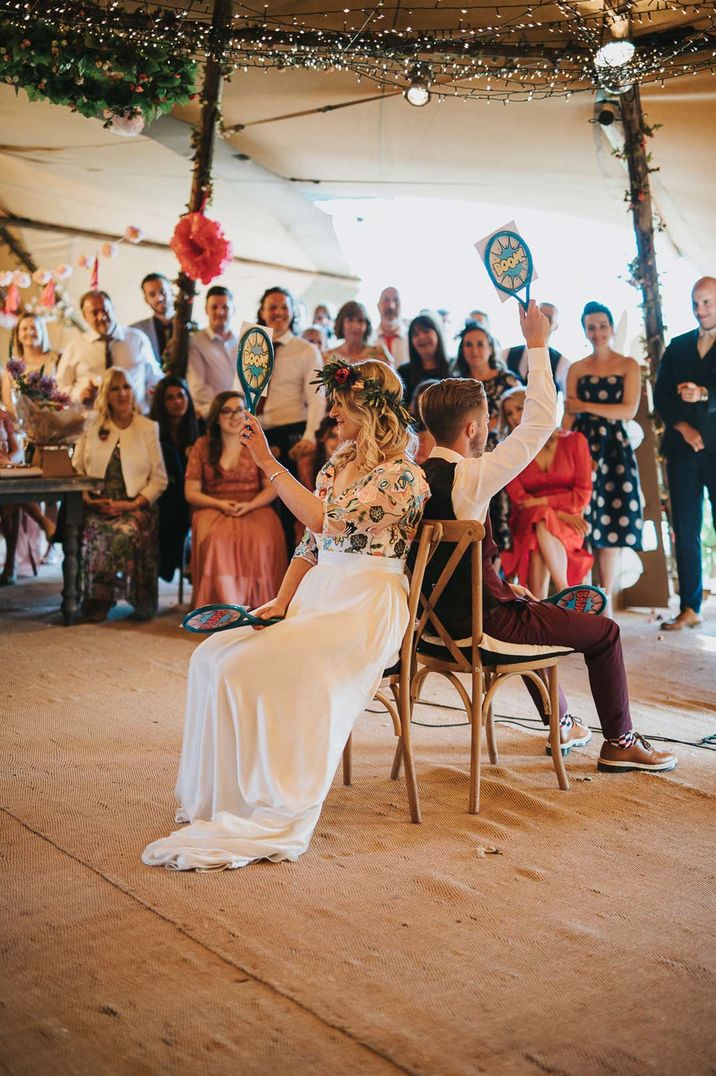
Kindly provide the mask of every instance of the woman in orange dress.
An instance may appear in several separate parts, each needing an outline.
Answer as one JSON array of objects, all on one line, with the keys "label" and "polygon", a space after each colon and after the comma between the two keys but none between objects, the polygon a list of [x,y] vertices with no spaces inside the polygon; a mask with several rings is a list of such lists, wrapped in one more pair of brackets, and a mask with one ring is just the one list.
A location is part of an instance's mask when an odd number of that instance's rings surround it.
[{"label": "woman in orange dress", "polygon": [[212,402],[207,421],[207,434],[196,441],[189,457],[185,478],[185,498],[194,509],[192,521],[192,573],[194,606],[216,603],[238,604],[253,608],[275,598],[287,566],[287,555],[282,526],[278,515],[271,505],[277,496],[274,489],[262,476],[240,439],[245,414],[243,397],[237,391],[219,393]]},{"label": "woman in orange dress", "polygon": [[[589,528],[583,516],[592,495],[592,459],[587,439],[579,433],[556,429],[533,461],[506,487],[512,506],[510,521],[512,548],[502,553],[502,566],[507,578],[517,575],[520,584],[527,587],[539,600],[547,597],[550,576],[558,590],[582,583],[594,560],[583,546]],[[502,396],[501,406],[504,423],[509,431],[521,422],[525,396],[524,389],[517,388]]]}]

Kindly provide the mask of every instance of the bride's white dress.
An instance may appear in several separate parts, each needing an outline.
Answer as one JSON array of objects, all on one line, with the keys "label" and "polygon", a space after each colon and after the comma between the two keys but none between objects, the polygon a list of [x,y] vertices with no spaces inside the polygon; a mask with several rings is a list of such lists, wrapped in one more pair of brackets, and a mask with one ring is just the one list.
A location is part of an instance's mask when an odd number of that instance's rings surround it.
[{"label": "bride's white dress", "polygon": [[296,553],[313,563],[297,590],[284,621],[257,632],[248,627],[215,634],[197,648],[190,663],[183,745],[176,794],[180,806],[176,819],[191,824],[147,846],[141,859],[147,864],[177,869],[215,869],[243,867],[255,859],[295,860],[306,850],[351,729],[375,693],[384,669],[395,662],[407,622],[405,558],[429,492],[423,474],[411,461],[402,458],[381,466],[333,498],[334,469],[330,462],[319,475],[318,492],[325,504],[323,533],[306,536]]}]

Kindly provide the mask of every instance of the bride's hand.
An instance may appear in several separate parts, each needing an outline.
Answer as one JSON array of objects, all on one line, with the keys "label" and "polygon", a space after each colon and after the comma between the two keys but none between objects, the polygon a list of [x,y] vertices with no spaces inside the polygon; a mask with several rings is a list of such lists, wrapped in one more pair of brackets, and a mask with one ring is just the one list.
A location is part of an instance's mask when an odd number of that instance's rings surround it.
[{"label": "bride's hand", "polygon": [[258,419],[247,411],[244,416],[243,427],[241,433],[241,443],[247,447],[256,465],[262,470],[266,470],[275,465],[276,461],[271,451],[262,427]]},{"label": "bride's hand", "polygon": [[[275,617],[284,617],[286,614],[286,608],[275,599],[272,600],[251,611],[253,615],[263,619],[269,619]],[[262,626],[253,625],[254,630],[264,630]]]}]

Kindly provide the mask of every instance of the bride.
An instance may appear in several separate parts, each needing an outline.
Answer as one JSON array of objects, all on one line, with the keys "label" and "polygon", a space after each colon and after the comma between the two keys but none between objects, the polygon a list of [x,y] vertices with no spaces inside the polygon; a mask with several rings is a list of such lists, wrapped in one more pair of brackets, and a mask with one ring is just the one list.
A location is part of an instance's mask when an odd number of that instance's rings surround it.
[{"label": "bride", "polygon": [[266,474],[289,509],[307,528],[276,596],[257,611],[262,618],[285,617],[273,626],[236,629],[213,635],[195,651],[190,664],[183,745],[176,792],[179,807],[176,820],[190,825],[146,846],[143,863],[180,870],[238,868],[258,859],[295,860],[306,850],[352,727],[375,693],[384,669],[396,660],[408,619],[405,559],[429,492],[423,473],[412,461],[414,439],[402,401],[402,383],[387,364],[373,359],[351,365],[342,360],[329,363],[317,372],[330,400],[342,444],[318,475],[316,493],[310,493],[273,457],[258,420],[247,413],[242,438],[258,467]]}]

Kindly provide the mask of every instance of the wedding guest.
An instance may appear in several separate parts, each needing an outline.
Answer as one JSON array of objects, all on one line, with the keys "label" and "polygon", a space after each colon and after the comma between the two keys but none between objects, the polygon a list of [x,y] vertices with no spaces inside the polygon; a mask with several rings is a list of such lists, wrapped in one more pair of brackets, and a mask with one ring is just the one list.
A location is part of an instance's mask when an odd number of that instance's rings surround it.
[{"label": "wedding guest", "polygon": [[438,379],[425,379],[416,386],[409,409],[413,422],[413,427],[418,439],[418,446],[415,453],[415,462],[420,465],[428,458],[435,445],[435,439],[424,424],[420,410],[420,401],[424,392],[432,385],[440,383]]},{"label": "wedding guest", "polygon": [[[524,380],[527,374],[527,348],[521,344],[502,350],[501,359],[507,368]],[[550,365],[555,382],[559,391],[565,393],[566,379],[570,364],[569,360],[553,347],[548,347]],[[559,311],[553,303],[543,302],[538,306],[547,319],[550,327],[548,341],[552,336],[559,325]]]},{"label": "wedding guest", "polygon": [[[43,514],[38,504],[30,502],[19,505],[3,505],[0,509],[0,524],[6,547],[5,561],[0,578],[0,586],[13,585],[16,581],[16,560],[21,521],[21,514],[25,514],[43,530],[49,542],[53,539],[55,528],[54,520]],[[6,409],[0,406],[0,464],[18,463],[22,461],[22,450],[17,437],[12,417]]]},{"label": "wedding guest", "polygon": [[[46,320],[34,313],[26,313],[21,315],[14,327],[12,334],[12,357],[25,363],[25,374],[42,371],[49,376],[55,376],[58,359],[57,354],[51,349]],[[1,395],[2,403],[11,416],[16,417],[15,398],[16,388],[14,379],[5,368],[2,373],[1,386]]]},{"label": "wedding guest", "polygon": [[595,555],[600,584],[611,599],[614,584],[617,550],[624,547],[641,551],[643,521],[641,492],[636,458],[623,422],[633,419],[638,409],[641,387],[640,366],[634,359],[617,353],[612,348],[614,323],[610,310],[600,303],[590,302],[585,305],[581,318],[583,329],[594,351],[569,367],[566,384],[565,414],[561,425],[584,434],[589,444],[594,468],[592,497],[586,518],[590,527],[589,544]]},{"label": "wedding guest", "polygon": [[[455,364],[456,374],[461,377],[470,377],[483,383],[487,400],[489,429],[485,451],[491,452],[500,441],[499,405],[501,397],[512,388],[522,383],[519,377],[511,372],[498,360],[495,340],[488,328],[475,322],[468,322],[459,337],[460,342]],[[490,515],[494,538],[501,551],[509,548],[511,541],[509,523],[510,508],[507,493],[503,488],[494,495],[490,508]]]},{"label": "wedding guest", "polygon": [[313,311],[312,324],[318,326],[324,330],[329,341],[334,337],[334,321],[329,307],[325,304],[318,304]]},{"label": "wedding guest", "polygon": [[[592,495],[592,461],[588,443],[582,434],[557,428],[527,467],[505,486],[513,509],[510,518],[511,548],[502,552],[502,567],[508,579],[514,576],[538,599],[547,598],[550,577],[557,591],[581,583],[592,566],[593,558],[583,547],[588,528],[584,515]],[[525,402],[525,389],[517,387],[502,396],[501,409],[507,434],[517,428],[522,420]]]},{"label": "wedding guest", "polygon": [[162,379],[156,386],[150,416],[158,425],[160,441],[168,483],[158,502],[159,522],[159,576],[167,582],[172,580],[177,569],[183,571],[183,553],[185,540],[190,526],[189,511],[185,496],[184,485],[188,454],[198,437],[198,425],[195,410],[186,383],[178,377],[171,375]]},{"label": "wedding guest", "polygon": [[141,289],[145,302],[152,312],[150,317],[133,323],[131,327],[144,332],[149,339],[156,359],[162,366],[164,354],[171,337],[174,312],[174,300],[169,281],[164,274],[153,272],[144,277],[141,283]]},{"label": "wedding guest", "polygon": [[380,319],[375,341],[378,346],[382,345],[390,355],[393,364],[396,368],[408,361],[409,355],[408,341],[400,315],[401,311],[401,302],[399,293],[395,287],[390,286],[383,289],[377,303]]},{"label": "wedding guest", "polygon": [[450,369],[446,354],[441,330],[434,318],[427,314],[420,314],[411,321],[408,331],[408,341],[409,361],[402,364],[397,371],[405,387],[405,396],[409,410],[417,384],[427,379],[441,379],[449,375]]},{"label": "wedding guest", "polygon": [[311,489],[315,490],[318,473],[328,462],[341,444],[336,418],[326,414],[321,423],[316,433],[317,449],[314,466],[315,470]]},{"label": "wedding guest", "polygon": [[465,319],[465,325],[473,323],[483,326],[491,333],[491,329],[489,315],[485,312],[479,309],[474,309],[468,313]]},{"label": "wedding guest", "polygon": [[[292,294],[286,289],[277,286],[267,289],[261,297],[257,314],[258,323],[271,329],[275,354],[274,368],[266,397],[260,401],[258,411],[259,417],[273,450],[293,475],[298,477],[298,460],[305,455],[312,456],[316,449],[316,431],[325,413],[325,399],[316,393],[312,382],[321,363],[320,355],[311,344],[294,334],[297,321],[296,306]],[[292,551],[296,543],[296,522],[289,509],[282,503],[280,511],[288,549]]]},{"label": "wedding guest", "polygon": [[146,847],[143,862],[181,869],[242,867],[257,859],[296,860],[307,848],[351,729],[373,696],[385,669],[394,661],[408,622],[405,558],[418,526],[427,490],[422,472],[413,463],[409,416],[401,404],[402,385],[386,363],[367,362],[356,368],[340,361],[323,368],[321,378],[331,401],[343,445],[321,472],[317,493],[309,492],[277,461],[256,418],[246,415],[242,439],[259,468],[308,528],[276,595],[256,612],[260,618],[281,617],[273,626],[215,633],[193,653],[189,676],[184,743],[177,787],[178,819],[191,825]]},{"label": "wedding guest", "polygon": [[339,342],[324,354],[324,364],[342,359],[350,363],[371,359],[388,362],[393,367],[395,363],[383,344],[368,344],[372,327],[366,308],[361,303],[351,300],[341,307],[335,320],[335,332]]},{"label": "wedding guest", "polygon": [[245,413],[243,396],[234,390],[217,394],[209,411],[206,435],[199,438],[190,453],[185,482],[186,501],[195,509],[192,518],[192,561],[193,605],[198,606],[214,603],[240,604],[252,608],[275,597],[287,565],[285,541],[279,516],[271,506],[276,497],[275,487],[258,469],[250,454],[240,442]]},{"label": "wedding guest", "polygon": [[214,285],[207,290],[205,308],[208,321],[207,328],[192,334],[189,346],[187,370],[187,383],[197,414],[203,419],[207,418],[211,404],[218,392],[231,390],[236,385],[236,364],[239,340],[232,330],[231,321],[234,314],[234,300],[232,292],[224,286]]},{"label": "wedding guest", "polygon": [[708,492],[713,516],[716,521],[716,277],[703,277],[696,282],[692,290],[692,308],[699,327],[673,339],[666,349],[659,365],[655,389],[655,406],[665,425],[661,451],[666,459],[679,587],[680,611],[676,617],[661,624],[663,630],[674,631],[700,626],[703,593],[701,535],[703,516],[704,493]]},{"label": "wedding guest", "polygon": [[118,325],[111,299],[105,291],[88,291],[80,299],[79,308],[89,330],[69,341],[58,364],[57,381],[60,389],[68,393],[73,401],[91,407],[95,400],[106,371],[113,367],[123,369],[139,410],[144,413],[148,412],[152,388],[162,376],[162,371],[155,357],[147,335],[137,329]]},{"label": "wedding guest", "polygon": [[[531,302],[526,315],[519,306],[520,321],[529,351],[528,381],[523,421],[490,453],[484,453],[487,431],[487,410],[484,386],[475,380],[446,379],[424,393],[421,408],[425,423],[438,443],[424,469],[432,492],[425,511],[426,518],[476,520],[484,524],[486,533],[482,543],[483,630],[492,640],[568,647],[585,656],[591,690],[604,738],[597,767],[608,774],[637,770],[656,772],[673,770],[678,759],[669,752],[656,751],[632,726],[619,627],[611,618],[568,610],[533,599],[523,586],[507,584],[495,571],[497,549],[491,533],[488,505],[494,493],[522,472],[551,436],[556,421],[556,391],[546,348],[548,326],[546,317]],[[464,558],[436,606],[438,616],[454,639],[470,638],[472,630],[472,580],[470,558]],[[589,727],[569,714],[566,698],[560,690],[560,736],[564,754],[592,739]],[[439,550],[428,564],[425,575],[425,590],[434,586],[452,551]],[[536,686],[528,678],[524,681],[545,723],[544,706]]]},{"label": "wedding guest", "polygon": [[321,353],[326,349],[328,341],[328,337],[323,327],[317,324],[313,324],[305,329],[301,335],[303,339],[310,343]]},{"label": "wedding guest", "polygon": [[72,463],[77,473],[103,479],[103,486],[97,494],[83,494],[85,510],[80,559],[84,617],[93,623],[104,620],[115,603],[124,597],[134,609],[134,619],[147,620],[154,616],[158,602],[158,573],[157,500],[168,484],[159,439],[158,425],[140,414],[125,370],[114,366],[104,376],[95,405],[98,417],[76,444]]}]

